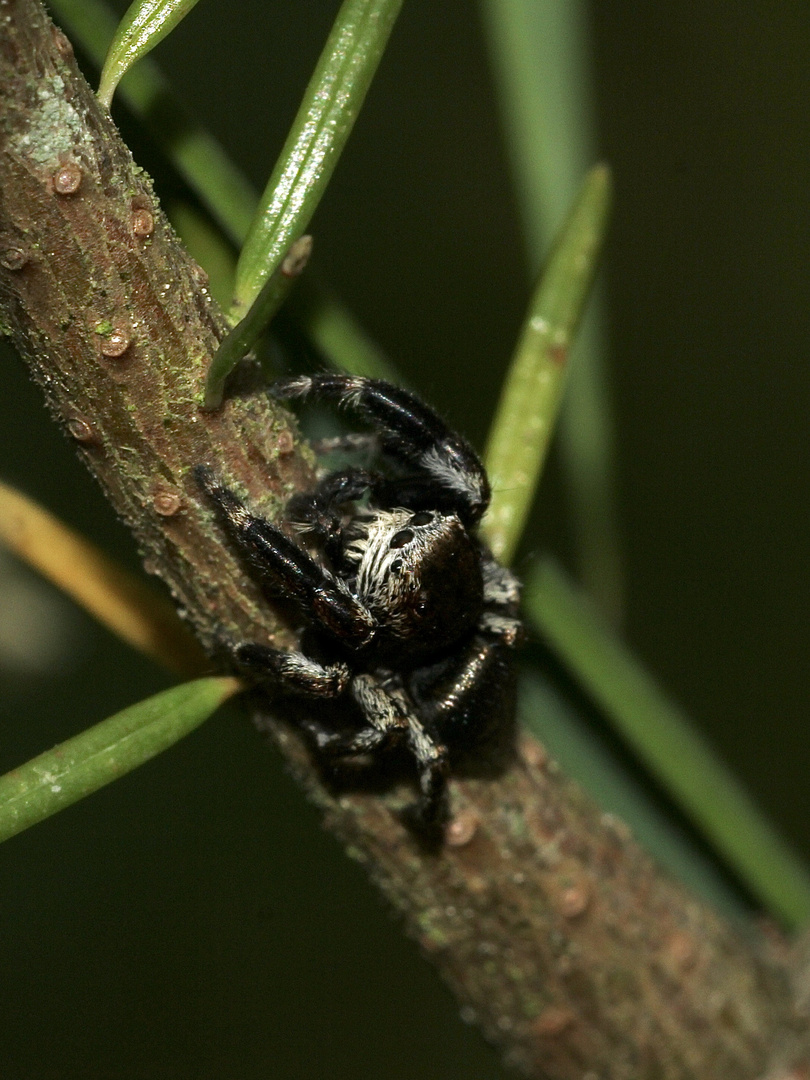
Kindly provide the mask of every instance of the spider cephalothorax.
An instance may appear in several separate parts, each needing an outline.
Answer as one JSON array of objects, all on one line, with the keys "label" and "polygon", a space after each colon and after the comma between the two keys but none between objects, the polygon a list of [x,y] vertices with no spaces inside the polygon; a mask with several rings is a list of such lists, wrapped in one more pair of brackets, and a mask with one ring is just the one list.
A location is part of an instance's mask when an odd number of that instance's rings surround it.
[{"label": "spider cephalothorax", "polygon": [[313,554],[265,519],[255,515],[205,466],[196,467],[197,478],[254,574],[275,593],[293,601],[306,625],[300,652],[282,651],[256,641],[236,645],[235,662],[285,691],[315,699],[348,699],[357,711],[353,729],[309,720],[305,726],[321,754],[337,757],[374,753],[396,743],[407,746],[416,761],[422,794],[416,815],[424,827],[440,825],[447,813],[446,780],[451,755],[509,708],[513,651],[520,637],[517,580],[498,564],[474,531],[489,503],[489,485],[483,467],[472,448],[414,395],[381,381],[326,374],[278,382],[271,391],[277,398],[325,397],[355,412],[373,428],[384,471],[352,468],[326,473],[312,491],[293,497],[286,511],[291,526],[307,537]]},{"label": "spider cephalothorax", "polygon": [[413,657],[427,655],[439,648],[451,646],[474,626],[481,613],[483,601],[483,582],[479,550],[457,516],[430,511],[398,508],[390,511],[378,510],[357,521],[359,536],[346,547],[344,560],[352,575],[352,585],[356,594],[376,619],[376,647],[382,651],[387,643],[390,650]]}]

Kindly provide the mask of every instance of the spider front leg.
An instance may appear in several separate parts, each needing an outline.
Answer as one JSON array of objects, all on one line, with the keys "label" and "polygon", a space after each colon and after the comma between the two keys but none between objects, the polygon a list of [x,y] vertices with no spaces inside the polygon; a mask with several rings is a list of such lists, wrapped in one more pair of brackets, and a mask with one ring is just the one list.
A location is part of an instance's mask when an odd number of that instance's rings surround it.
[{"label": "spider front leg", "polygon": [[199,485],[216,508],[223,526],[257,576],[281,594],[295,601],[305,616],[352,648],[361,648],[371,641],[376,631],[376,622],[370,611],[337,580],[275,526],[266,520],[251,513],[234,492],[218,482],[209,466],[200,465],[193,470]]},{"label": "spider front leg", "polygon": [[477,455],[467,441],[450,429],[438,415],[414,395],[385,381],[339,374],[325,373],[279,381],[271,387],[271,394],[281,399],[327,398],[354,412],[378,431],[385,451],[415,469],[434,488],[443,491],[447,505],[469,526],[478,522],[489,504],[490,491],[486,473]]}]

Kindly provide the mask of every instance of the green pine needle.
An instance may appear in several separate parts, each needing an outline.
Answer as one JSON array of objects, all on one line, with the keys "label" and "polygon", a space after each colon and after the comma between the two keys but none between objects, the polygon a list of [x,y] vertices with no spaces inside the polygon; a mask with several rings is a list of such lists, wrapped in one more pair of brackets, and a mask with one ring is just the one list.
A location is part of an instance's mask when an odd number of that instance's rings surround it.
[{"label": "green pine needle", "polygon": [[[242,172],[232,163],[219,143],[180,104],[154,61],[147,57],[132,69],[118,92],[134,115],[140,118],[156,142],[229,240],[238,247],[246,240],[259,200]],[[304,275],[288,301],[295,312],[295,318],[320,352],[337,367],[353,374],[398,380],[395,371],[349,311],[339,300]],[[75,41],[94,62],[101,66],[116,26],[115,16],[103,0],[51,0],[50,6]]]},{"label": "green pine needle", "polygon": [[235,288],[234,316],[244,316],[266,280],[274,273],[294,240],[303,235],[330,179],[358,115],[400,9],[403,0],[344,0],[265,192],[240,257]]},{"label": "green pine needle", "polygon": [[512,559],[524,528],[551,439],[565,381],[571,344],[586,302],[607,227],[611,185],[608,168],[600,164],[591,171],[560,234],[531,301],[490,434],[485,459],[493,490],[492,502],[482,528],[496,557],[506,564]]},{"label": "green pine needle", "polygon": [[239,680],[229,677],[209,677],[178,685],[127,708],[0,777],[0,842],[45,819],[144,763],[181,739],[204,721],[226,700],[241,688]]},{"label": "green pine needle", "polygon": [[198,0],[134,0],[122,19],[115,34],[102,70],[98,94],[100,101],[109,109],[117,85],[129,68],[154,48],[185,16],[196,4]]},{"label": "green pine needle", "polygon": [[268,278],[245,316],[223,339],[211,363],[206,380],[204,403],[204,409],[211,410],[219,408],[222,403],[227,377],[241,359],[254,347],[287,296],[293,283],[305,269],[312,249],[312,238],[307,235],[294,242],[278,269]]}]

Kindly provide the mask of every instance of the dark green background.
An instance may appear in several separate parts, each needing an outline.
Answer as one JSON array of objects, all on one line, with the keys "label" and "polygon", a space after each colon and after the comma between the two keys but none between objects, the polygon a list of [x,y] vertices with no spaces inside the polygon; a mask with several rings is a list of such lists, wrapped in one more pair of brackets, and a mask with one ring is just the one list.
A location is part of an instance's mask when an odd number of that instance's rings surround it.
[{"label": "dark green background", "polygon": [[[605,0],[591,11],[600,153],[614,168],[617,205],[605,263],[626,582],[626,634],[636,651],[702,727],[788,835],[808,855],[807,663],[810,352],[807,263],[810,180],[808,14],[806,3],[647,5]],[[487,1078],[501,1076],[494,1053],[456,1019],[456,1006],[317,823],[271,753],[236,712],[229,711],[164,757],[4,846],[0,855],[0,1069],[6,1078],[180,1078]],[[458,0],[407,0],[389,51],[315,224],[316,264],[425,396],[481,444],[529,287],[476,7]],[[337,6],[336,2],[207,1],[161,47],[156,57],[188,101],[260,187],[278,150]],[[4,769],[166,684],[162,674],[65,606],[70,646],[57,670],[28,675],[2,670],[0,765]],[[19,362],[5,350],[0,420],[0,473],[132,563],[132,545],[44,412]],[[552,466],[523,555],[549,547],[567,559],[567,527]]]}]

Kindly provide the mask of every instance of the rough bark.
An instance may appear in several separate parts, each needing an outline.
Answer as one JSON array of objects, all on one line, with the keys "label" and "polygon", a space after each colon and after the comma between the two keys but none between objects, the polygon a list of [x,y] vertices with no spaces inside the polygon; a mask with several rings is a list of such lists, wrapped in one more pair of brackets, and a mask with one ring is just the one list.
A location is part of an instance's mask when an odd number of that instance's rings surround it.
[{"label": "rough bark", "polygon": [[[659,871],[618,822],[604,814],[555,768],[538,745],[523,735],[513,765],[497,780],[466,779],[453,781],[454,818],[441,851],[425,852],[392,811],[412,797],[407,791],[330,793],[320,782],[294,729],[268,718],[266,724],[333,829],[403,916],[405,925],[457,993],[466,1014],[503,1046],[506,1059],[532,1076],[752,1080],[780,1063],[784,1075],[809,1059],[804,993],[795,989],[787,956],[731,926]],[[0,0],[0,301],[3,323],[43,390],[47,404],[138,539],[147,570],[161,577],[209,652],[219,631],[265,639],[279,629],[265,603],[224,543],[188,472],[195,463],[207,462],[271,517],[289,491],[308,482],[309,469],[288,419],[258,393],[232,394],[222,411],[209,415],[198,410],[204,369],[225,328],[200,271],[179,245],[155,201],[150,185],[76,69],[68,40],[50,24],[36,0]]]}]

